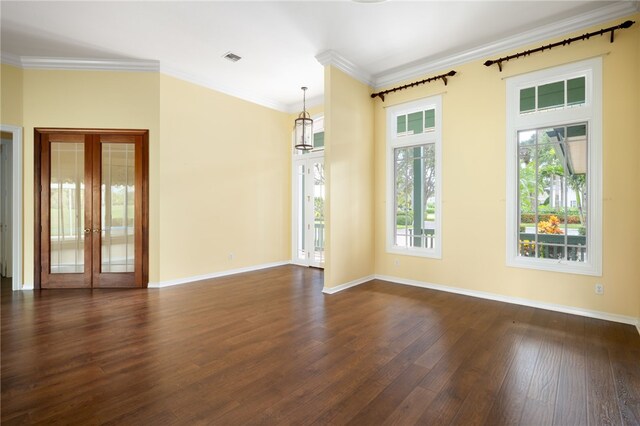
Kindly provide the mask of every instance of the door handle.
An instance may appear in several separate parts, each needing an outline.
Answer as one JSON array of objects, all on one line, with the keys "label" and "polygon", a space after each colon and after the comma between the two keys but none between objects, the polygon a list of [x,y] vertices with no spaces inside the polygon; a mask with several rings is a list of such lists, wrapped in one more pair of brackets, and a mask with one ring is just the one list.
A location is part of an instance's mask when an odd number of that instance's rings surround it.
[{"label": "door handle", "polygon": [[94,231],[92,232],[96,233],[101,232],[101,229],[97,228],[92,230]]},{"label": "door handle", "polygon": [[91,229],[89,228],[85,228],[84,231],[85,234],[87,234],[91,232]]}]

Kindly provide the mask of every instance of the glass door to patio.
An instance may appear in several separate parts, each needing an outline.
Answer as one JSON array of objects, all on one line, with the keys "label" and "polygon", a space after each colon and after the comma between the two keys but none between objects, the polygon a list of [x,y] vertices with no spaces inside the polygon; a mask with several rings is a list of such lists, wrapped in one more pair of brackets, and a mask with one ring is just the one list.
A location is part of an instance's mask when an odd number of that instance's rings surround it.
[{"label": "glass door to patio", "polygon": [[324,212],[325,190],[325,178],[323,152],[307,154],[302,158],[294,159],[293,217],[293,262],[300,265],[324,268],[325,232],[325,217]]}]

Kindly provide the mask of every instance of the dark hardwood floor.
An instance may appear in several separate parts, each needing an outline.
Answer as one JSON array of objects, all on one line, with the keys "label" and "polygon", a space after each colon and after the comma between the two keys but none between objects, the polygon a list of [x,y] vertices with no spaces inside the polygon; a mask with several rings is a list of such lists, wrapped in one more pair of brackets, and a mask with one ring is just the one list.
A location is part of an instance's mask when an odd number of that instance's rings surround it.
[{"label": "dark hardwood floor", "polygon": [[159,290],[49,290],[33,292],[11,292],[3,283],[1,324],[1,421],[6,425],[28,423],[165,425],[169,424],[346,424],[363,425],[392,424],[463,425],[486,424],[573,425],[640,424],[640,335],[631,326],[378,281],[374,281],[330,296],[322,294],[322,270],[286,266]]}]

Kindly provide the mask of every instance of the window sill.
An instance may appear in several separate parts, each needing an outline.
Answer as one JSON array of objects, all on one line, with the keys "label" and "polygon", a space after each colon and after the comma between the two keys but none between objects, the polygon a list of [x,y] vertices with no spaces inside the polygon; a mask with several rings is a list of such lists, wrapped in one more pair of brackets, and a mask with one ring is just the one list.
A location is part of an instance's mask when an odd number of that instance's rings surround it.
[{"label": "window sill", "polygon": [[597,276],[602,276],[601,268],[591,263],[581,263],[566,261],[559,261],[547,259],[541,259],[525,258],[518,256],[507,260],[507,266],[511,267],[531,269],[552,272]]}]

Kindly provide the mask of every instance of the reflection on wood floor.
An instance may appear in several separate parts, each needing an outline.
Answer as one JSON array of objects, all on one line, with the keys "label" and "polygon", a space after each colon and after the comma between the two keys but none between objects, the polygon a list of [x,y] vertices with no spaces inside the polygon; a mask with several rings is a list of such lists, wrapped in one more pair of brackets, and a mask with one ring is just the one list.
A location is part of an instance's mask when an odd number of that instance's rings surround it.
[{"label": "reflection on wood floor", "polygon": [[329,296],[321,293],[324,272],[317,269],[287,266],[157,290],[53,290],[13,293],[2,283],[2,423],[154,424],[340,424],[534,424],[587,425],[640,423],[640,335],[631,326],[418,288],[375,281]]}]

